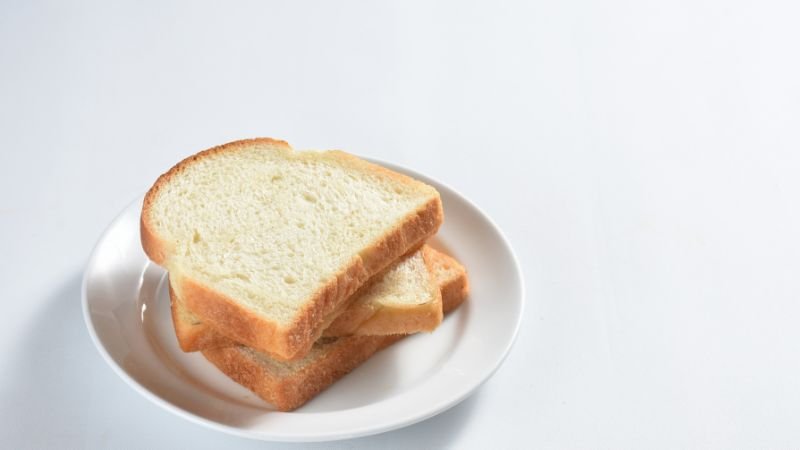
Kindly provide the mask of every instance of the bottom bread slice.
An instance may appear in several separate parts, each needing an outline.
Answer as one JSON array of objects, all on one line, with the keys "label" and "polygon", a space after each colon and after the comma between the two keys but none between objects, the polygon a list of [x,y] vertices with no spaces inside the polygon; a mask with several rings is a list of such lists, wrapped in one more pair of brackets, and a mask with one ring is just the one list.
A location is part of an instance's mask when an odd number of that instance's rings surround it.
[{"label": "bottom bread slice", "polygon": [[[249,389],[281,411],[290,411],[299,407],[368,359],[376,352],[402,339],[404,335],[385,336],[353,336],[334,338],[323,338],[317,341],[308,355],[297,361],[279,361],[246,346],[239,346],[204,349],[201,354],[233,380]],[[457,308],[464,300],[468,292],[468,278],[463,266],[449,256],[436,252],[437,263],[434,276],[442,291],[442,309],[445,314]]]}]

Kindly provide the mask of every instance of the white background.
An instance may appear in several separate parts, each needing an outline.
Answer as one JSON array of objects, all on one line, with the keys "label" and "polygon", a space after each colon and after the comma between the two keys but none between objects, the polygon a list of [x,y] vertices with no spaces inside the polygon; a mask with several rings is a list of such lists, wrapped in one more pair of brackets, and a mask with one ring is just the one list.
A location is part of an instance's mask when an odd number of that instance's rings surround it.
[{"label": "white background", "polygon": [[4,316],[0,330],[0,440],[5,448],[274,448],[265,444],[216,433],[169,414],[138,395],[109,369],[92,346],[80,312],[80,273],[95,241],[114,216],[176,161],[198,150],[238,138],[266,135],[285,139],[298,148],[339,148],[405,165],[449,183],[483,208],[502,227],[521,259],[529,292],[521,336],[505,364],[472,398],[440,416],[400,431],[318,447],[351,448],[800,448],[800,126],[800,11],[796,2],[674,1],[394,2],[232,2],[226,6],[207,3],[32,2],[4,0],[0,5],[0,284]]}]

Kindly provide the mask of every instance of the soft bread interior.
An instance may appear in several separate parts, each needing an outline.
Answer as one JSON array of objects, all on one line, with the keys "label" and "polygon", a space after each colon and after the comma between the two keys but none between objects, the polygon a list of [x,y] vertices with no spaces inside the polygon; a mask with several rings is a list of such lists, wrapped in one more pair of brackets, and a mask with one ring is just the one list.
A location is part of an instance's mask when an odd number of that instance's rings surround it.
[{"label": "soft bread interior", "polygon": [[289,324],[320,288],[335,279],[338,272],[382,237],[406,215],[430,201],[433,189],[421,184],[407,183],[395,176],[363,170],[343,154],[336,152],[295,152],[286,146],[261,143],[236,151],[208,155],[186,166],[163,185],[150,206],[153,231],[174,248],[166,263],[168,269],[210,287],[250,310],[280,324]]}]

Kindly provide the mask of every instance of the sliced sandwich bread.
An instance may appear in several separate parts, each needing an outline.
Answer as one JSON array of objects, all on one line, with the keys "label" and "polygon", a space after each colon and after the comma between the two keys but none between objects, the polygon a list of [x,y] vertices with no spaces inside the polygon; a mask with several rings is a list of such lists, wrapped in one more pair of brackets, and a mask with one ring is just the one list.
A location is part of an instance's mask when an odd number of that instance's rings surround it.
[{"label": "sliced sandwich bread", "polygon": [[[446,257],[427,245],[409,255],[402,257],[382,273],[374,277],[355,293],[346,310],[337,316],[324,332],[324,336],[408,334],[423,331],[433,331],[442,320],[442,311],[440,287],[432,274],[442,270],[441,260]],[[173,321],[179,344],[184,351],[190,352],[209,348],[234,345],[235,341],[209,326],[191,312],[186,306],[186,302],[170,288],[170,292]]]},{"label": "sliced sandwich bread", "polygon": [[[378,351],[402,339],[403,335],[387,336],[354,336],[335,338],[322,338],[313,347],[310,353],[298,361],[286,362],[278,361],[245,346],[222,347],[203,350],[204,357],[235,381],[249,389],[281,411],[289,411],[299,407],[365,361]],[[436,253],[434,275],[441,289],[443,310],[445,314],[459,307],[468,294],[468,281],[466,271],[457,261],[441,253]]]},{"label": "sliced sandwich bread", "polygon": [[444,218],[439,194],[428,185],[341,152],[296,152],[284,141],[262,138],[231,143],[202,152],[185,160],[160,177],[145,197],[141,219],[142,245],[149,258],[168,269],[174,293],[185,300],[187,308],[201,320],[238,342],[286,360],[305,356],[328,323],[345,308],[347,299],[367,280],[434,234]]},{"label": "sliced sandwich bread", "polygon": [[376,280],[367,284],[356,293],[356,298],[344,312],[335,318],[325,330],[322,336],[333,337],[355,335],[378,335],[407,334],[433,331],[442,320],[442,303],[440,290],[431,274],[436,251],[426,246],[420,250],[396,263]]}]

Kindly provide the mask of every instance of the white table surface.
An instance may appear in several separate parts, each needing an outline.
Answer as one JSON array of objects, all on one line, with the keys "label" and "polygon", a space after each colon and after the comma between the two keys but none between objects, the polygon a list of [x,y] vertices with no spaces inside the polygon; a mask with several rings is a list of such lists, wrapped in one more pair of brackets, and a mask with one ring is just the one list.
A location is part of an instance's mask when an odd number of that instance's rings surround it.
[{"label": "white table surface", "polygon": [[524,323],[514,350],[496,375],[464,403],[435,418],[395,432],[308,448],[800,448],[800,205],[800,35],[798,3],[718,1],[656,2],[593,1],[510,2],[289,2],[185,3],[31,2],[11,0],[0,5],[0,269],[4,319],[0,334],[0,444],[3,448],[301,448],[297,445],[260,443],[213,432],[172,415],[137,394],[106,366],[89,339],[80,310],[79,280],[90,249],[111,219],[178,159],[205,147],[248,136],[282,137],[298,148],[337,148],[406,165],[447,182],[482,207],[505,232],[521,259],[528,289]]}]

